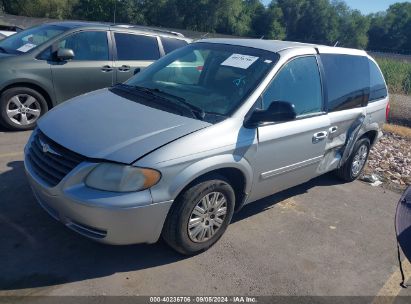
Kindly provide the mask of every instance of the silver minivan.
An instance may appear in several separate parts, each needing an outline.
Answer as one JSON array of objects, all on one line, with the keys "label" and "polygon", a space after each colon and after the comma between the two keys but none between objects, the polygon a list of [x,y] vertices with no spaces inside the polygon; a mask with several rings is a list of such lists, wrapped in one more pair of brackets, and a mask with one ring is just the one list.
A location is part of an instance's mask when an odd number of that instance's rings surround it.
[{"label": "silver minivan", "polygon": [[382,134],[381,130],[389,107],[387,88],[379,67],[364,51],[291,42],[241,39],[205,39],[172,52],[123,84],[82,95],[54,108],[40,120],[25,149],[25,168],[36,198],[46,211],[69,228],[91,239],[110,244],[155,243],[161,235],[169,245],[183,254],[193,254],[207,249],[221,237],[235,212],[247,204],[274,193],[307,181],[326,172],[333,171],[345,181],[353,181],[360,175],[372,146]]}]

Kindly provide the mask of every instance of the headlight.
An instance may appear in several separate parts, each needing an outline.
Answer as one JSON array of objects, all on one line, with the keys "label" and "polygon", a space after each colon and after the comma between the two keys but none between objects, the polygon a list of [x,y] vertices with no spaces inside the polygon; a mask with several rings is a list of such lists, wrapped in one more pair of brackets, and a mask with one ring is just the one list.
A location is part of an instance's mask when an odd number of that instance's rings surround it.
[{"label": "headlight", "polygon": [[102,163],[97,166],[90,172],[86,178],[85,183],[89,187],[101,190],[119,192],[125,192],[140,191],[151,187],[159,181],[161,176],[159,172],[155,170],[111,163]]}]

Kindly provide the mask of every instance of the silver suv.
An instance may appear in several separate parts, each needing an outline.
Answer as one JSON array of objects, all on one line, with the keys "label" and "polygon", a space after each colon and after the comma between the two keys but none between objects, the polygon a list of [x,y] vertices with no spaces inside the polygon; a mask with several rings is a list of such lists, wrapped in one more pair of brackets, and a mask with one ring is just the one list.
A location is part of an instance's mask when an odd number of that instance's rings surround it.
[{"label": "silver suv", "polygon": [[230,222],[234,212],[247,204],[274,193],[307,181],[326,172],[335,171],[344,181],[353,181],[359,176],[366,162],[370,148],[382,134],[381,129],[385,121],[388,102],[387,88],[380,70],[374,60],[363,51],[289,42],[239,39],[208,39],[194,43],[169,54],[123,84],[93,92],[73,99],[53,109],[40,120],[25,149],[25,167],[36,198],[48,213],[71,229],[91,239],[110,244],[153,243],[162,235],[167,243],[183,254],[191,254],[207,249],[221,237]]}]

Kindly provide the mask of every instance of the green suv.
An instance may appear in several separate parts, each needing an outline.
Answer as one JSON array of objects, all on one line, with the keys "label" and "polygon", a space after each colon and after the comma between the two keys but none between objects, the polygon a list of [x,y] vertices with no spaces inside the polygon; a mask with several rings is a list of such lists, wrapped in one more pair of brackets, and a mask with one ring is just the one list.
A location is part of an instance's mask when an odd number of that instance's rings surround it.
[{"label": "green suv", "polygon": [[176,49],[187,45],[190,41],[180,33],[126,25],[113,25],[79,22],[58,22],[45,24],[28,29],[0,41],[0,123],[10,130],[25,130],[32,129],[40,116],[59,103],[81,94],[123,82],[164,55]]}]

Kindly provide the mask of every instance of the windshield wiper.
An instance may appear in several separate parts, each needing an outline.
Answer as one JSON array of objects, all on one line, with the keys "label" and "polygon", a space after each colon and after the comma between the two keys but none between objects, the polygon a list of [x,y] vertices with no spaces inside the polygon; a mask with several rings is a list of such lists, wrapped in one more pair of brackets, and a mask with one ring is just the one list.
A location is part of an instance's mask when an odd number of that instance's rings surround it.
[{"label": "windshield wiper", "polygon": [[[148,94],[152,96],[158,97],[174,103],[175,104],[182,106],[190,111],[194,117],[203,120],[205,116],[205,112],[199,107],[195,106],[188,102],[183,98],[158,89],[157,88],[153,89],[148,88],[139,86],[133,86],[135,89]],[[178,103],[174,102],[177,101]],[[165,96],[160,96],[163,95]]]}]

